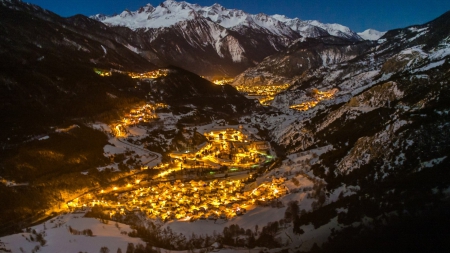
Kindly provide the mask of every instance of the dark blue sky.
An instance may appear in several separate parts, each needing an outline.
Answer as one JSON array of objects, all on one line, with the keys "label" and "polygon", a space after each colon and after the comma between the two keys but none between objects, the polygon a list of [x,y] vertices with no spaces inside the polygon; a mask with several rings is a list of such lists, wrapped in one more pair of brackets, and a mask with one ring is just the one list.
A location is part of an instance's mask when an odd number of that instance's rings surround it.
[{"label": "dark blue sky", "polygon": [[[185,2],[201,4],[203,6],[209,6],[217,2],[227,8],[233,9],[240,9],[252,14],[262,13],[271,14],[282,14],[292,18],[297,17],[304,20],[317,20],[324,23],[338,23],[349,27],[353,30],[359,32],[369,28],[384,31],[391,29],[405,27],[411,25],[424,23],[429,21],[450,10],[450,0],[190,0]],[[65,17],[77,14],[91,15],[99,13],[108,14],[119,13],[127,8],[133,11],[148,3],[155,6],[164,0],[82,0],[72,1],[50,0],[23,0],[26,2],[33,3],[58,14]]]}]

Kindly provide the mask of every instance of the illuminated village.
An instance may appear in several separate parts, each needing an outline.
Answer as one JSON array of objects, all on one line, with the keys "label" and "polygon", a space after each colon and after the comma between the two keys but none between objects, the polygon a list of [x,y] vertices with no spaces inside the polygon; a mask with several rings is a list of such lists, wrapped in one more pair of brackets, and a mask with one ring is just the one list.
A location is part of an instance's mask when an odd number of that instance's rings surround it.
[{"label": "illuminated village", "polygon": [[[241,180],[215,180],[207,182],[201,180],[197,181],[192,180],[184,183],[180,180],[173,182],[164,182],[146,187],[140,187],[139,189],[118,191],[114,190],[108,193],[101,190],[97,196],[89,195],[74,200],[66,205],[70,208],[75,208],[98,205],[103,206],[107,213],[112,217],[134,211],[140,211],[145,214],[151,219],[160,219],[164,220],[175,219],[183,221],[191,221],[199,219],[230,219],[236,216],[245,214],[247,210],[252,209],[258,205],[267,205],[278,198],[285,195],[287,191],[283,183],[284,178],[274,179],[270,182],[266,182],[251,190],[244,191],[245,185]],[[107,195],[114,196],[114,200],[103,200]],[[140,185],[138,180],[135,185]]]},{"label": "illuminated village", "polygon": [[229,219],[242,214],[258,205],[268,205],[287,193],[283,178],[274,178],[270,181],[259,185],[255,183],[247,184],[243,183],[251,181],[253,169],[273,161],[269,143],[262,141],[251,141],[245,133],[241,126],[237,129],[231,128],[214,129],[203,134],[209,141],[192,150],[178,151],[170,153],[171,162],[162,164],[153,168],[161,172],[148,181],[144,175],[138,176],[134,183],[119,187],[115,186],[90,194],[85,195],[67,203],[68,208],[92,207],[96,205],[102,206],[104,211],[113,218],[117,215],[123,215],[129,212],[139,211],[147,215],[151,219],[191,221],[199,219]]},{"label": "illuminated village", "polygon": [[316,106],[320,101],[325,100],[332,99],[338,91],[338,89],[333,89],[329,91],[320,91],[316,89],[312,89],[312,96],[315,100],[305,102],[298,104],[290,106],[290,108],[295,110],[302,111],[306,111]]},{"label": "illuminated village", "polygon": [[263,105],[270,105],[270,102],[274,99],[275,95],[285,90],[289,87],[289,84],[284,84],[282,85],[262,85],[246,86],[242,85],[236,86],[236,89],[241,92],[246,94],[249,96],[257,96],[259,101]]},{"label": "illuminated village", "polygon": [[[116,184],[83,195],[67,203],[67,208],[72,209],[97,206],[102,206],[105,213],[110,215],[113,220],[116,215],[125,215],[130,212],[137,211],[143,213],[150,219],[191,221],[199,219],[230,219],[238,215],[242,215],[248,210],[252,209],[258,205],[267,205],[287,193],[284,183],[284,178],[277,179],[273,178],[270,182],[245,184],[255,179],[253,175],[257,168],[268,165],[275,160],[269,142],[251,139],[250,134],[241,124],[239,126],[214,126],[203,133],[205,142],[199,145],[192,145],[183,150],[172,151],[166,154],[170,162],[161,163],[141,173],[133,171],[134,181],[125,185]],[[146,123],[158,118],[156,109],[168,107],[163,103],[153,104],[147,103],[130,109],[119,122],[112,124],[111,131],[116,138],[126,137],[130,126]],[[262,94],[268,93],[277,91],[272,87]],[[183,128],[182,133],[188,135]],[[138,75],[143,78],[148,75]],[[153,176],[148,176],[150,170]]]}]

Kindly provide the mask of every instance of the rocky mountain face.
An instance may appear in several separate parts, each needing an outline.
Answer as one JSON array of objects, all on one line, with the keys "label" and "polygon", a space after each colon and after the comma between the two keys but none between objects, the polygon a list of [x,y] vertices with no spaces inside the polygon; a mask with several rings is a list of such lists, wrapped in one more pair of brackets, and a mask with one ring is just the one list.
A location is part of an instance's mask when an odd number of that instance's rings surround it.
[{"label": "rocky mountain face", "polygon": [[[326,184],[326,192],[320,207],[314,212],[326,215],[322,224],[326,224],[335,217],[342,231],[331,238],[326,252],[333,252],[334,246],[343,244],[344,235],[365,234],[366,242],[370,241],[374,245],[376,240],[368,239],[371,235],[387,232],[383,225],[394,220],[394,226],[403,226],[407,223],[413,224],[410,233],[421,233],[417,229],[429,229],[417,221],[445,219],[450,181],[449,165],[450,143],[446,136],[450,133],[449,101],[450,59],[450,33],[447,28],[450,24],[450,11],[440,17],[426,24],[389,31],[373,44],[367,42],[358,53],[330,64],[321,64],[305,71],[298,66],[299,76],[282,76],[294,83],[290,88],[274,98],[273,105],[286,113],[256,117],[252,120],[269,131],[273,142],[282,146],[291,157],[295,157],[298,152],[326,147],[327,151],[306,163],[292,164],[324,180]],[[322,100],[313,108],[303,112],[294,112],[288,108],[294,104],[315,100],[310,90],[327,91],[338,90],[333,98]],[[279,54],[266,60],[256,68],[269,69],[268,73],[276,73],[279,65],[290,59],[291,55]],[[348,246],[342,252],[357,252],[367,247],[356,242],[354,249]],[[352,186],[358,189],[352,196],[347,195],[341,190]],[[402,238],[402,248],[411,240]],[[351,228],[352,223],[359,224],[357,229]],[[334,198],[340,193],[344,196]],[[386,249],[379,245],[373,247]],[[441,230],[432,233],[440,234]]]},{"label": "rocky mountain face", "polygon": [[188,3],[168,0],[155,7],[149,4],[136,11],[126,10],[120,14],[112,16],[107,16],[99,14],[91,17],[104,23],[131,40],[138,47],[137,51],[145,56],[145,51],[157,55],[160,61],[175,65],[202,75],[235,75],[263,60],[266,57],[286,48],[290,43],[301,37],[315,37],[333,35],[353,41],[362,40],[359,36],[348,28],[337,24],[323,24],[317,21],[304,21],[297,19],[290,19],[282,15],[250,14],[234,9],[227,9],[218,4],[206,7]]},{"label": "rocky mountain face", "polygon": [[[275,141],[287,147],[290,152],[307,149],[316,145],[328,143],[334,131],[346,131],[350,128],[344,126],[350,124],[358,124],[364,138],[339,134],[340,144],[334,144],[349,149],[354,145],[351,152],[342,153],[346,157],[336,165],[340,172],[348,172],[367,163],[380,154],[368,155],[366,162],[363,155],[378,151],[374,147],[374,143],[380,142],[379,151],[387,156],[386,141],[392,144],[401,132],[396,131],[409,129],[408,125],[414,125],[424,120],[420,118],[436,118],[437,123],[446,118],[447,103],[443,97],[447,97],[450,49],[450,33],[444,28],[450,21],[450,12],[427,24],[390,31],[374,45],[366,44],[367,49],[363,53],[330,65],[324,65],[303,72],[302,76],[296,78],[294,84],[286,91],[276,96],[272,105],[284,111],[292,105],[313,99],[309,90],[316,89],[323,91],[334,89],[339,90],[332,99],[319,102],[312,110],[298,113],[298,120],[287,127],[280,126],[273,128],[272,135]],[[362,121],[368,115],[377,119],[375,124]],[[378,128],[371,134],[361,130],[374,128]],[[280,61],[273,60],[275,68]],[[446,123],[440,127],[446,129]],[[419,141],[410,141],[412,145]],[[277,60],[284,59],[281,55]],[[406,138],[401,138],[407,143]]]}]

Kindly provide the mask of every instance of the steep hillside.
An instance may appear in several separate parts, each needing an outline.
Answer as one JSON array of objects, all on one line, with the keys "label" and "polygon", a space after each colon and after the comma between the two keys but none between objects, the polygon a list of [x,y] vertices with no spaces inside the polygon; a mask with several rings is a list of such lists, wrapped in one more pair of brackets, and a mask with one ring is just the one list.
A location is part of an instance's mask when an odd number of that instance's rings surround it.
[{"label": "steep hillside", "polygon": [[[395,252],[400,249],[411,248],[411,252],[420,252],[423,248],[441,250],[447,245],[442,239],[436,239],[435,243],[427,237],[420,237],[424,229],[438,235],[446,231],[442,226],[430,227],[438,221],[446,219],[450,185],[449,160],[450,146],[448,135],[450,131],[450,92],[450,34],[447,28],[450,21],[450,11],[426,24],[387,32],[375,45],[355,58],[330,65],[307,70],[290,88],[277,96],[272,104],[288,113],[253,117],[252,121],[268,130],[273,141],[281,146],[280,150],[291,154],[284,163],[324,180],[326,190],[322,199],[318,198],[318,206],[299,223],[306,227],[310,221],[317,228],[331,223],[336,230],[332,235],[328,244],[324,244],[323,252],[336,252],[336,247],[343,247],[341,252],[358,252],[370,245],[384,252]],[[288,108],[294,104],[318,99],[317,104],[304,111],[294,111]],[[309,160],[296,162],[296,157],[319,148],[326,151]],[[324,101],[316,97],[318,93],[332,89],[338,91]],[[354,248],[345,241],[349,236],[362,239],[361,243],[356,243]],[[389,232],[389,228],[399,231],[408,226],[407,235],[394,235]],[[353,194],[346,194],[346,189],[356,187]]]},{"label": "steep hillside", "polygon": [[[64,120],[77,117],[91,117],[136,101],[144,97],[129,93],[126,88],[134,86],[134,82],[114,77],[106,79],[102,78],[94,72],[94,68],[111,69],[134,70],[138,71],[155,69],[157,67],[113,40],[119,36],[100,23],[83,17],[75,17],[64,19],[52,13],[35,6],[15,1],[1,1],[0,6],[0,30],[3,35],[0,39],[0,113],[3,121],[0,139],[2,143],[12,143],[29,139],[31,134],[38,132],[45,132],[46,127],[60,123]],[[112,99],[107,93],[119,95],[117,99]]]},{"label": "steep hillside", "polygon": [[[392,129],[409,129],[403,125],[411,124],[428,114],[417,113],[423,110],[432,113],[446,115],[446,100],[441,97],[448,95],[448,68],[450,52],[449,43],[450,34],[444,27],[449,21],[449,12],[437,19],[427,24],[388,32],[382,39],[378,41],[379,45],[372,48],[357,58],[326,67],[308,70],[291,88],[276,97],[272,104],[284,110],[296,102],[306,101],[311,98],[311,94],[308,90],[314,88],[321,90],[337,89],[338,91],[333,98],[321,102],[311,110],[298,113],[302,120],[283,129],[279,127],[273,129],[272,133],[276,141],[294,151],[306,149],[314,145],[319,145],[331,142],[330,135],[334,136],[333,132],[349,131],[352,142],[348,139],[346,134],[336,134],[340,139],[339,143],[350,148],[354,144],[362,145],[366,142],[371,143],[370,151],[374,151],[373,140],[359,138],[363,136],[372,136],[367,129],[374,129],[373,134],[379,134],[385,138],[387,133],[377,133],[389,126],[396,126]],[[349,169],[355,162],[344,160],[339,166],[340,170]],[[375,124],[358,118],[371,118]],[[360,129],[362,136],[354,135],[356,129]],[[359,127],[351,131],[347,124]],[[390,142],[395,139],[393,135],[385,139]],[[355,159],[361,162],[361,156],[354,155]],[[383,151],[386,155],[386,145],[382,143]],[[439,121],[445,119],[445,116],[435,118]],[[369,150],[363,150],[360,154],[367,154]],[[354,150],[361,149],[355,146]]]},{"label": "steep hillside", "polygon": [[230,85],[218,86],[194,74],[182,69],[176,68],[170,68],[167,76],[152,80],[142,82],[140,88],[150,101],[167,103],[173,112],[188,114],[194,113],[195,117],[190,117],[189,122],[184,120],[185,123],[194,123],[198,124],[205,123],[209,123],[213,118],[234,119],[243,115],[262,110],[261,106],[246,98]]}]

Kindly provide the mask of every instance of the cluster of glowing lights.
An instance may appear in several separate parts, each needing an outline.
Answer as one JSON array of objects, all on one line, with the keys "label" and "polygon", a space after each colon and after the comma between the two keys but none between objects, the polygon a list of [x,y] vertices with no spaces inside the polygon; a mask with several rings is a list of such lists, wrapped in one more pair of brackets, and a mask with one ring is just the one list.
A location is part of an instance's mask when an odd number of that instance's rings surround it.
[{"label": "cluster of glowing lights", "polygon": [[94,72],[99,75],[103,77],[107,76],[111,76],[112,74],[112,72],[111,71],[102,69],[94,68]]},{"label": "cluster of glowing lights", "polygon": [[302,111],[306,111],[316,106],[320,101],[334,98],[335,95],[338,90],[337,89],[333,89],[329,91],[320,91],[316,89],[312,89],[312,97],[315,99],[311,101],[303,102],[303,103],[290,106],[290,108],[295,110]]},{"label": "cluster of glowing lights", "polygon": [[[203,164],[212,165],[215,167],[225,165],[233,167],[244,167],[249,168],[261,162],[272,160],[272,157],[264,153],[271,147],[267,142],[259,142],[265,144],[260,146],[255,145],[257,142],[252,142],[248,140],[247,136],[240,131],[235,129],[225,129],[204,133],[205,137],[209,139],[209,143],[200,149],[199,150],[186,153],[174,152],[170,154],[170,157],[184,162],[179,164],[178,167],[189,168],[197,168],[199,163]],[[169,172],[165,173],[159,173],[165,176],[169,174]],[[229,171],[234,171],[238,169],[233,169]],[[259,149],[261,147],[265,150]]]},{"label": "cluster of glowing lights", "polygon": [[[70,207],[93,206],[97,205],[109,208],[110,217],[116,214],[125,214],[126,212],[139,211],[145,214],[152,219],[170,220],[175,219],[183,221],[202,219],[229,219],[245,213],[246,209],[254,208],[255,203],[264,205],[286,193],[286,189],[284,185],[284,179],[273,179],[271,183],[264,183],[253,190],[243,191],[245,185],[239,180],[220,181],[216,180],[209,182],[192,180],[188,183],[183,183],[179,180],[173,183],[164,182],[144,188],[139,179],[136,179],[133,184],[129,183],[122,187],[112,186],[108,191],[100,190],[96,195],[74,200],[66,205]],[[240,159],[252,154],[264,155],[268,159],[272,157],[257,149],[257,144],[264,146],[264,142],[251,142],[247,140],[247,136],[237,129],[223,129],[204,134],[210,139],[210,144],[204,147],[210,149],[214,147],[226,149],[233,145],[239,145],[246,148],[245,152],[236,154]],[[161,172],[157,177],[161,178],[169,176],[173,172],[181,169],[181,162],[175,163],[175,167],[169,163],[165,163],[158,166]],[[196,155],[205,154],[204,149],[189,154],[194,156],[193,160],[209,159],[215,155],[210,153],[200,159]],[[102,197],[115,195],[117,199],[104,201]],[[230,171],[234,171],[235,167],[230,167]],[[251,163],[249,167],[256,166]]]},{"label": "cluster of glowing lights", "polygon": [[[119,214],[123,214],[127,211],[140,211],[147,215],[150,219],[176,219],[180,220],[203,219],[212,219],[225,218],[229,219],[237,215],[241,215],[245,210],[253,208],[255,204],[264,204],[277,198],[286,193],[286,189],[284,185],[284,178],[274,179],[269,183],[264,183],[252,191],[243,191],[245,185],[240,180],[224,181],[215,180],[210,182],[201,181],[192,181],[184,183],[178,180],[173,183],[162,183],[149,187],[142,187],[138,189],[119,194],[117,200],[102,200],[103,194],[86,203],[91,206],[97,205],[111,208],[110,215]],[[86,206],[82,200],[76,199],[67,204],[70,207],[75,207]]]},{"label": "cluster of glowing lights", "polygon": [[121,74],[126,74],[132,78],[135,79],[154,79],[162,77],[167,76],[169,72],[169,70],[165,69],[161,69],[142,73],[128,72],[117,70],[112,69],[110,70],[106,70],[102,69],[94,68],[95,73],[103,77],[112,75],[112,72],[123,73]]},{"label": "cluster of glowing lights", "polygon": [[219,85],[223,85],[232,83],[234,79],[232,78],[223,78],[221,79],[217,79],[212,81],[214,84]]},{"label": "cluster of glowing lights", "polygon": [[289,87],[289,84],[284,84],[282,85],[260,85],[246,86],[242,85],[236,86],[237,90],[250,96],[256,96],[260,97],[259,100],[261,104],[265,105],[269,105],[272,100],[274,99],[275,95],[285,90]]},{"label": "cluster of glowing lights", "polygon": [[286,194],[286,189],[283,184],[285,180],[284,178],[275,178],[269,183],[263,183],[256,188],[251,192],[251,196],[255,199],[261,203],[268,202],[266,201],[271,201],[280,197],[285,194]]},{"label": "cluster of glowing lights", "polygon": [[116,124],[112,127],[114,135],[118,137],[122,137],[126,136],[126,127],[128,126],[150,121],[157,118],[157,114],[155,112],[156,109],[162,108],[166,108],[168,105],[161,103],[157,103],[155,104],[147,104],[131,109],[129,113],[125,114],[121,122]]},{"label": "cluster of glowing lights", "polygon": [[315,100],[314,101],[310,101],[304,102],[303,103],[290,106],[290,108],[295,110],[302,111],[306,111],[316,106],[319,102],[320,101]]},{"label": "cluster of glowing lights", "polygon": [[129,72],[128,74],[131,78],[135,79],[139,78],[140,79],[154,79],[166,76],[168,75],[168,70],[164,69],[160,69],[158,70],[141,73],[139,73]]},{"label": "cluster of glowing lights", "polygon": [[274,96],[264,96],[266,97],[261,97],[259,100],[260,104],[267,106],[269,106],[274,99]]}]

